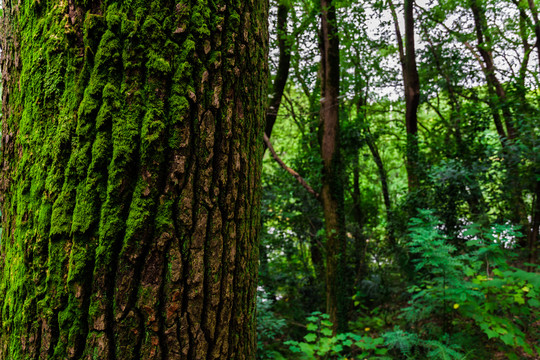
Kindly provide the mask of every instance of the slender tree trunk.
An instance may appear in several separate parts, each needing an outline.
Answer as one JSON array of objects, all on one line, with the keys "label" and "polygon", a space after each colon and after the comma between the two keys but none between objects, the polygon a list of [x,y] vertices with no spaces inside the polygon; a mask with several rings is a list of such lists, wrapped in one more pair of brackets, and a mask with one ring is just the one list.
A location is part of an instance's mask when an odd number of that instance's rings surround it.
[{"label": "slender tree trunk", "polygon": [[535,33],[537,39],[536,44],[535,43],[538,53],[538,60],[540,63],[540,22],[537,8],[534,0],[528,0],[528,4],[530,9],[533,16]]},{"label": "slender tree trunk", "polygon": [[[537,168],[534,174],[535,178],[535,191],[530,224],[530,230],[528,238],[529,258],[529,263],[536,264],[539,260],[539,246],[540,238],[539,240],[540,228],[540,169],[538,168],[539,164],[536,163]],[[537,9],[534,0],[529,0],[528,3],[533,16],[535,28],[536,40],[536,46],[538,53],[538,61],[540,67],[540,23]]]},{"label": "slender tree trunk", "polygon": [[[379,179],[381,183],[381,187],[388,225],[388,238],[391,245],[395,245],[395,239],[392,221],[392,211],[389,190],[387,173],[378,149],[377,145],[374,140],[367,122],[367,114],[364,109],[367,104],[367,100],[366,96],[362,96],[362,91],[358,89],[356,91],[358,100],[356,106],[358,116],[363,124],[362,126],[364,133],[364,137],[371,153],[379,174]],[[353,193],[353,197],[355,197],[354,193],[360,190],[356,183],[357,181],[358,161],[356,161],[353,174],[355,183],[355,187]],[[359,198],[360,194],[359,193],[355,198]],[[357,203],[355,199],[354,201],[355,205]],[[359,226],[363,227],[363,224]]]},{"label": "slender tree trunk", "polygon": [[234,2],[216,1],[207,6],[200,2],[133,2],[31,1],[4,1],[2,48],[3,93],[1,202],[3,235],[0,247],[0,359],[253,359],[255,351],[255,300],[258,248],[260,177],[267,77],[267,3],[254,1]]},{"label": "slender tree trunk", "polygon": [[[498,101],[492,104],[494,118],[497,130],[501,137],[507,137],[511,142],[515,139],[517,134],[512,122],[512,118],[508,104],[506,92],[502,86],[496,75],[491,48],[493,43],[487,27],[487,22],[485,17],[484,8],[477,2],[480,0],[470,0],[470,4],[474,19],[476,33],[478,44],[478,50],[484,62],[484,72],[488,85],[488,89],[493,97]],[[501,106],[504,122],[507,128],[505,132],[497,109]]]},{"label": "slender tree trunk", "polygon": [[276,121],[285,87],[288,79],[291,61],[291,47],[287,38],[287,28],[288,14],[290,10],[290,3],[283,1],[278,5],[277,22],[277,29],[279,56],[278,66],[276,76],[273,83],[272,92],[270,99],[266,116],[265,134],[270,138],[272,133],[273,127]]},{"label": "slender tree trunk", "polygon": [[357,225],[354,232],[354,237],[355,239],[354,244],[355,252],[354,250],[355,264],[355,279],[354,283],[358,284],[367,277],[368,267],[366,261],[367,240],[363,230],[365,226],[365,215],[361,205],[360,176],[360,172],[358,160],[358,155],[357,153],[353,170],[352,214]]},{"label": "slender tree trunk", "polygon": [[[491,49],[493,42],[489,33],[484,7],[478,2],[481,0],[470,0],[470,6],[474,19],[476,35],[478,43],[478,49],[483,61],[483,71],[485,75],[490,97],[490,103],[495,125],[500,138],[501,143],[505,156],[505,160],[509,175],[508,184],[510,196],[509,202],[511,209],[511,220],[515,223],[524,226],[528,226],[526,207],[524,202],[521,190],[522,186],[517,165],[520,160],[515,152],[509,145],[513,144],[518,135],[517,130],[514,126],[512,116],[508,102],[506,92],[496,75],[496,70]],[[505,132],[499,113],[499,107],[503,116],[504,124],[507,127]]]},{"label": "slender tree trunk", "polygon": [[336,10],[332,0],[321,0],[322,17],[321,22],[321,87],[322,93],[321,106],[320,133],[321,153],[323,164],[322,189],[320,194],[323,207],[327,241],[326,245],[327,303],[327,310],[334,325],[334,331],[342,331],[347,327],[345,310],[344,277],[344,268],[346,247],[342,172],[342,168],[339,152],[339,86],[340,82],[339,59],[339,40],[336,21]]},{"label": "slender tree trunk", "polygon": [[[538,249],[539,247],[540,220],[540,181],[536,181],[534,197],[533,202],[532,217],[528,235],[528,248],[529,256],[528,261],[532,264],[537,264],[539,259]],[[540,175],[538,172],[535,174],[538,179]],[[529,271],[533,271],[532,267],[529,267]]]},{"label": "slender tree trunk", "polygon": [[405,62],[404,77],[406,109],[407,148],[407,167],[409,176],[408,181],[410,190],[418,189],[419,181],[419,156],[418,133],[417,112],[420,99],[420,85],[415,56],[414,21],[414,16],[413,12],[414,4],[414,0],[405,0]]},{"label": "slender tree trunk", "polygon": [[520,65],[518,74],[519,74],[518,78],[516,79],[516,83],[518,90],[515,92],[518,97],[520,103],[519,107],[526,110],[527,108],[527,101],[526,96],[527,92],[526,88],[525,81],[527,77],[530,56],[534,49],[529,43],[528,29],[528,20],[526,12],[523,8],[519,8],[519,32],[523,49],[523,57]]},{"label": "slender tree trunk", "polygon": [[400,60],[402,66],[406,112],[405,118],[407,135],[406,154],[406,165],[408,177],[408,182],[409,192],[417,189],[419,185],[419,153],[417,112],[420,99],[420,85],[416,62],[415,49],[414,26],[414,0],[405,0],[404,5],[405,39],[404,44],[402,37],[395,8],[393,2],[389,0],[389,4],[392,12],[398,45]]}]

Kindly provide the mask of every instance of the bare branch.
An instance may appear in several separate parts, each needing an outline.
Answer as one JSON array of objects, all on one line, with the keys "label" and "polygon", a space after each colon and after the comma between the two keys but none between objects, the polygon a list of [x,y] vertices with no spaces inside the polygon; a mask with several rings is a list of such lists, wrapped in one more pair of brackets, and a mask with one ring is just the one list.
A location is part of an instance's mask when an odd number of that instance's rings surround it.
[{"label": "bare branch", "polygon": [[279,157],[275,151],[267,135],[265,134],[262,136],[267,147],[271,153],[273,158],[277,161],[280,166],[294,177],[295,177],[300,184],[310,193],[317,199],[319,199],[319,194],[294,170],[288,167]]}]

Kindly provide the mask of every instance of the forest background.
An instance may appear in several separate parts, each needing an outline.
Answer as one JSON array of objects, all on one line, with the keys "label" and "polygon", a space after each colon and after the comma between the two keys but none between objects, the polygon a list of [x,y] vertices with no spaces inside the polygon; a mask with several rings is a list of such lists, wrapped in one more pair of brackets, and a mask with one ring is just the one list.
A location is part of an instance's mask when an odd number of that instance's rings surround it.
[{"label": "forest background", "polygon": [[[539,322],[538,229],[540,221],[539,64],[540,45],[537,1],[387,1],[273,1],[271,8],[271,81],[266,132],[271,147],[264,159],[263,231],[260,247],[260,271],[258,301],[259,359],[304,358],[522,359],[539,357]],[[338,107],[337,161],[326,167],[324,140],[329,132],[328,107]],[[337,206],[333,208],[321,196],[330,182]],[[325,73],[339,73],[339,82],[329,83]],[[337,222],[330,224],[327,212],[335,211]],[[339,43],[339,53],[331,54],[332,42]],[[339,88],[338,95],[327,90],[333,85]]]}]

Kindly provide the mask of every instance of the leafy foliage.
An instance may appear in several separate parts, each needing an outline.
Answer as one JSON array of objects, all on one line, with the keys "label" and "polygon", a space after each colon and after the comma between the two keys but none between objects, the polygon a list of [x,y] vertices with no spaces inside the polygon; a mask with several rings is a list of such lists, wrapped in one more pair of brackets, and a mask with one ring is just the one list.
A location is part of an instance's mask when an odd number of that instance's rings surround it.
[{"label": "leafy foliage", "polygon": [[369,336],[363,336],[353,333],[344,333],[333,336],[332,324],[329,320],[329,315],[318,312],[314,312],[307,319],[308,322],[306,327],[308,332],[304,337],[304,341],[288,341],[284,344],[289,345],[290,350],[294,353],[302,354],[302,357],[309,359],[338,359],[349,358],[352,356],[358,356],[359,358],[382,359],[382,355],[387,354],[387,349],[381,347],[384,341],[382,338],[373,338]]},{"label": "leafy foliage", "polygon": [[[433,215],[432,211],[420,210],[418,218],[411,219],[410,242],[411,253],[420,256],[412,260],[415,264],[415,269],[422,274],[419,284],[410,286],[408,291],[412,294],[408,307],[403,309],[403,316],[413,328],[417,324],[422,324],[419,335],[432,338],[445,337],[452,339],[452,335],[470,331],[471,319],[477,327],[475,333],[479,336],[478,340],[482,340],[478,333],[480,329],[490,339],[499,340],[495,346],[501,349],[510,348],[515,352],[519,349],[532,356],[535,351],[528,343],[524,330],[530,327],[531,319],[540,318],[539,303],[537,299],[540,282],[536,274],[508,266],[505,256],[505,247],[509,247],[518,235],[511,226],[493,225],[488,233],[481,233],[475,223],[463,234],[469,237],[467,244],[469,252],[462,254],[456,254],[456,248],[448,243],[447,239],[441,232],[442,225]],[[427,318],[432,320],[424,324]]]},{"label": "leafy foliage", "polygon": [[276,348],[280,343],[275,341],[283,334],[286,323],[285,320],[276,316],[272,309],[273,302],[263,293],[259,292],[259,296],[257,298],[257,336],[258,348],[257,359],[281,359],[282,357]]}]

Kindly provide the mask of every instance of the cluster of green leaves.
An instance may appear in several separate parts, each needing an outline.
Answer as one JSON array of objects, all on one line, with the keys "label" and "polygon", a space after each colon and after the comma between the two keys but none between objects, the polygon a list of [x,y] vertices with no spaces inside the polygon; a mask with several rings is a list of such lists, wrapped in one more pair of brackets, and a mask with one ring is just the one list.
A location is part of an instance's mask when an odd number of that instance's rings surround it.
[{"label": "cluster of green leaves", "polygon": [[520,235],[511,225],[494,225],[486,228],[473,223],[462,234],[465,247],[459,250],[443,232],[443,226],[432,210],[418,210],[418,216],[412,219],[409,226],[407,249],[416,274],[407,290],[410,297],[407,306],[400,310],[399,319],[386,319],[378,306],[370,311],[359,302],[362,297],[358,292],[353,298],[359,312],[367,313],[349,324],[352,332],[333,335],[331,323],[327,314],[315,312],[307,318],[306,333],[301,341],[288,341],[284,343],[297,359],[374,359],[395,358],[418,359],[481,359],[495,352],[502,352],[510,359],[518,359],[527,356],[534,357],[540,355],[540,347],[530,340],[540,336],[533,322],[540,318],[540,279],[535,272],[528,272],[508,265],[508,248],[515,245],[515,239]]},{"label": "cluster of green leaves", "polygon": [[[461,360],[467,357],[460,352],[460,347],[455,344],[447,344],[448,341],[428,340],[423,340],[416,334],[403,331],[397,326],[391,331],[386,332],[380,336],[367,334],[361,335],[351,332],[332,335],[332,323],[328,320],[329,316],[315,311],[308,319],[307,328],[308,332],[304,337],[304,341],[290,341],[284,342],[298,359],[368,359],[379,360],[400,358],[411,359],[417,359],[422,358],[439,360]],[[371,329],[367,328],[363,330],[367,333]]]},{"label": "cluster of green leaves", "polygon": [[449,360],[462,360],[467,358],[466,354],[464,355],[460,346],[456,344],[449,344],[447,335],[440,340],[424,340],[414,333],[407,332],[396,326],[393,331],[386,332],[383,336],[387,347],[394,355],[400,358],[411,359],[426,359]]},{"label": "cluster of green leaves", "polygon": [[384,339],[380,337],[373,338],[369,336],[362,336],[355,333],[343,333],[333,336],[332,328],[333,324],[329,320],[329,315],[318,312],[314,312],[307,319],[307,329],[308,333],[304,336],[304,341],[288,341],[285,343],[293,353],[300,354],[300,358],[307,359],[337,359],[358,358],[383,359],[388,350],[382,347]]},{"label": "cluster of green leaves", "polygon": [[[482,333],[489,339],[497,340],[492,346],[512,357],[519,358],[516,354],[521,351],[528,355],[539,354],[540,347],[529,344],[527,336],[538,336],[532,326],[532,320],[540,318],[540,304],[539,298],[540,280],[536,273],[525,271],[508,265],[508,249],[519,234],[509,225],[500,225],[492,226],[489,231],[481,231],[479,225],[473,224],[463,235],[470,239],[466,241],[467,251],[458,252],[455,246],[451,245],[441,230],[442,225],[434,215],[432,211],[422,210],[417,218],[411,219],[410,240],[409,247],[415,267],[420,279],[407,290],[412,294],[408,307],[403,309],[403,317],[418,333],[422,338],[435,339],[446,337],[453,345],[471,349],[474,340],[481,344],[485,342]],[[467,340],[462,334],[472,336]]]}]

